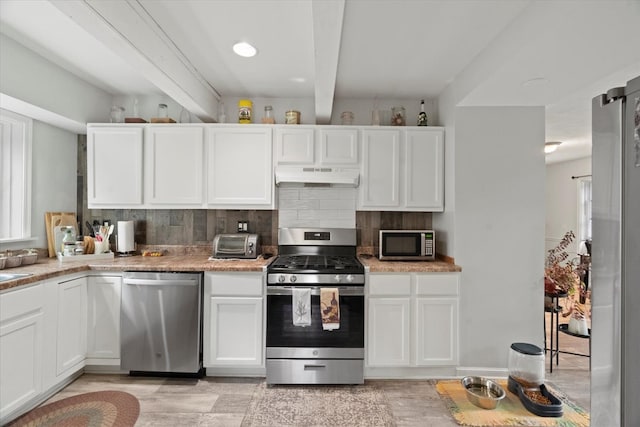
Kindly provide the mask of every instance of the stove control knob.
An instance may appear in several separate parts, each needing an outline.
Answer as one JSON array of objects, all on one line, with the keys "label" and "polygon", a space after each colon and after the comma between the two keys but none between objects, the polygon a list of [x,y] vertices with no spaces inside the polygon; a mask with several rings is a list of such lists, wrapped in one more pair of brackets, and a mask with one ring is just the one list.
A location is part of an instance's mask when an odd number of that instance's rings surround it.
[{"label": "stove control knob", "polygon": [[297,277],[294,275],[293,274],[290,278],[290,282],[294,283],[295,282],[297,281]]},{"label": "stove control knob", "polygon": [[335,282],[340,282],[342,278],[340,275],[336,275],[334,278]]},{"label": "stove control knob", "polygon": [[283,283],[285,280],[285,276],[283,275],[279,275],[278,278],[278,282]]},{"label": "stove control knob", "polygon": [[354,279],[353,275],[349,274],[348,276],[347,274],[346,281],[350,283],[354,281]]}]

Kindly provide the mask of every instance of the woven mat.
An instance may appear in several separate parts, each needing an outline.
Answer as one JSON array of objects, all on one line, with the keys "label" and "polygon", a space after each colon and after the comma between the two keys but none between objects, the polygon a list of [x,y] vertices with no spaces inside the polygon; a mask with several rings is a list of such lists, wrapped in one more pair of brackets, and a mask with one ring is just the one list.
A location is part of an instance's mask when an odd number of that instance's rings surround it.
[{"label": "woven mat", "polygon": [[436,388],[439,394],[445,398],[452,415],[459,425],[480,427],[491,426],[530,426],[551,427],[555,426],[562,427],[590,427],[590,416],[588,412],[572,402],[562,393],[546,384],[549,390],[563,402],[563,416],[558,418],[536,416],[527,410],[521,402],[518,396],[508,391],[506,380],[496,380],[506,392],[506,396],[500,403],[496,409],[488,410],[477,407],[468,400],[464,389],[459,380],[438,381]]},{"label": "woven mat", "polygon": [[294,426],[364,426],[369,427],[394,425],[393,417],[390,409],[385,402],[384,395],[376,386],[369,385],[343,386],[267,386],[262,382],[257,388],[241,425],[242,427],[269,426],[287,427]]},{"label": "woven mat", "polygon": [[37,408],[20,417],[8,425],[8,427],[64,426],[69,427],[83,426],[100,427],[129,427],[134,426],[140,411],[140,406],[136,397],[126,392],[114,391],[101,391],[82,394],[59,400]]}]

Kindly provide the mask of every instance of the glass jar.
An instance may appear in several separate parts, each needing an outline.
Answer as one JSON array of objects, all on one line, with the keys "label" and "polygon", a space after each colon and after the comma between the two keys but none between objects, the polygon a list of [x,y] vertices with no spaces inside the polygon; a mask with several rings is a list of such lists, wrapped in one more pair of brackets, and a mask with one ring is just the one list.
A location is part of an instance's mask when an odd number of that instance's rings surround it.
[{"label": "glass jar", "polygon": [[252,120],[252,101],[245,99],[241,99],[238,103],[238,123],[243,124],[250,124]]},{"label": "glass jar", "polygon": [[526,343],[512,343],[509,351],[508,364],[509,377],[521,384],[524,388],[531,387],[536,387],[544,383],[545,371],[544,362],[545,364],[545,356],[543,351],[535,345]]},{"label": "glass jar", "polygon": [[83,255],[85,251],[84,239],[83,236],[78,236],[75,245],[74,251],[75,255]]},{"label": "glass jar", "polygon": [[344,125],[352,125],[353,123],[354,117],[353,112],[349,111],[346,111],[341,114],[341,124]]},{"label": "glass jar", "polygon": [[398,107],[392,107],[391,118],[391,125],[394,126],[405,126],[406,124],[406,112],[404,107],[400,106]]},{"label": "glass jar", "polygon": [[166,104],[159,104],[158,107],[158,118],[167,118],[168,116],[168,108]]},{"label": "glass jar", "polygon": [[275,119],[273,115],[273,110],[271,105],[268,105],[264,107],[264,115],[262,119],[262,123],[265,124],[275,124]]},{"label": "glass jar", "polygon": [[119,123],[123,122],[124,114],[125,109],[123,107],[119,106],[112,106],[111,108],[110,117],[111,123]]}]

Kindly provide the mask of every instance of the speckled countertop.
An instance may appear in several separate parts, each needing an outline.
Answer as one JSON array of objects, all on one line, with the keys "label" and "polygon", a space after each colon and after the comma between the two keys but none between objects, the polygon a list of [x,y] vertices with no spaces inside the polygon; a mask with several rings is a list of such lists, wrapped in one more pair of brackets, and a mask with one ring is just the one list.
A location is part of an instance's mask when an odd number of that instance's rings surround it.
[{"label": "speckled countertop", "polygon": [[265,260],[262,256],[253,260],[210,260],[208,255],[195,255],[173,255],[154,257],[146,256],[117,257],[113,259],[82,262],[68,262],[62,263],[55,258],[39,259],[35,264],[8,269],[0,270],[0,274],[23,273],[32,273],[28,276],[8,281],[0,282],[0,291],[56,277],[84,271],[95,271],[102,272],[115,271],[119,272],[126,271],[182,271],[186,272],[199,271],[254,271],[259,272],[274,259],[272,258]]},{"label": "speckled countertop", "polygon": [[[253,260],[209,260],[209,255],[195,254],[186,255],[168,255],[157,257],[144,256],[117,257],[113,259],[89,261],[85,262],[68,262],[62,263],[55,258],[41,258],[35,264],[8,269],[0,270],[0,274],[23,273],[30,273],[30,275],[16,279],[0,282],[0,291],[25,285],[60,276],[86,271],[106,272],[111,271],[121,272],[126,271],[181,271],[185,272],[202,271],[216,271],[261,272],[274,258],[265,259],[261,256]],[[369,272],[453,272],[462,271],[460,266],[442,261],[424,262],[398,262],[380,261],[374,257],[361,256],[360,260],[364,265],[369,267]]]},{"label": "speckled countertop", "polygon": [[447,272],[461,272],[461,267],[455,264],[439,260],[433,261],[381,261],[375,257],[360,256],[359,258],[362,263],[369,268],[370,272]]}]

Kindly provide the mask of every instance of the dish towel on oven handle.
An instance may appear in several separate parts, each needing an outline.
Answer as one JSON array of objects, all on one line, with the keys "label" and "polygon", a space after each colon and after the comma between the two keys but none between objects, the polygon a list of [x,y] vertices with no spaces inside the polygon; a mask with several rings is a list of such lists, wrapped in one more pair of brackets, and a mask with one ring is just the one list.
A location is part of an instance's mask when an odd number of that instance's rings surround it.
[{"label": "dish towel on oven handle", "polygon": [[339,296],[338,288],[321,288],[320,293],[320,301],[321,311],[323,330],[332,330],[339,329],[340,325],[340,319]]},{"label": "dish towel on oven handle", "polygon": [[294,326],[299,326],[303,327],[311,325],[311,289],[307,288],[294,288],[292,291],[292,314]]}]

